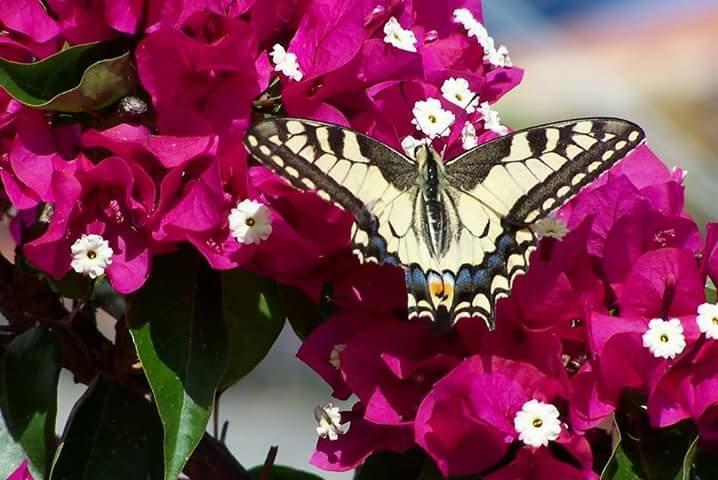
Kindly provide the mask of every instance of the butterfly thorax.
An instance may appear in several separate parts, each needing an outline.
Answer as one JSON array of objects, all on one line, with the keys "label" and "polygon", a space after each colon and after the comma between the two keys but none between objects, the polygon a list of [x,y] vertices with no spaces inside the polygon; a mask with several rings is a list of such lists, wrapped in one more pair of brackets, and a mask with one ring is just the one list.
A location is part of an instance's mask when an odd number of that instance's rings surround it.
[{"label": "butterfly thorax", "polygon": [[429,146],[423,145],[417,148],[415,155],[419,171],[418,179],[419,185],[419,195],[417,199],[417,206],[416,213],[419,217],[419,223],[425,230],[426,238],[430,239],[429,245],[434,258],[439,258],[445,253],[449,246],[448,213],[446,209],[446,202],[442,200],[442,186],[444,182],[444,167],[441,155]]}]

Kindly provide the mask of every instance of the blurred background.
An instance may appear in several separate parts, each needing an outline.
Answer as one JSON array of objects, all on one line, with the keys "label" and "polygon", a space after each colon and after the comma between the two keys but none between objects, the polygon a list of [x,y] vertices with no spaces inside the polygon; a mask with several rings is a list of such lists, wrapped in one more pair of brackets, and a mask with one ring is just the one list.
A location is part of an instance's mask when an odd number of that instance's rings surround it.
[{"label": "blurred background", "polygon": [[[718,0],[485,0],[486,27],[499,44],[507,45],[514,63],[526,71],[522,85],[495,106],[505,123],[515,129],[546,122],[580,116],[615,115],[636,121],[647,130],[649,143],[666,164],[686,169],[688,208],[700,225],[709,219],[718,219]],[[227,446],[246,467],[262,463],[270,445],[279,444],[277,463],[312,470],[308,463],[316,438],[313,407],[329,399],[330,389],[310,370],[293,357],[300,343],[288,326],[267,359],[254,372],[225,394],[220,405],[220,421],[229,420]],[[62,426],[71,406],[84,389],[65,376],[60,402],[61,416],[57,424]],[[324,474],[327,480],[351,478],[351,474]]]}]

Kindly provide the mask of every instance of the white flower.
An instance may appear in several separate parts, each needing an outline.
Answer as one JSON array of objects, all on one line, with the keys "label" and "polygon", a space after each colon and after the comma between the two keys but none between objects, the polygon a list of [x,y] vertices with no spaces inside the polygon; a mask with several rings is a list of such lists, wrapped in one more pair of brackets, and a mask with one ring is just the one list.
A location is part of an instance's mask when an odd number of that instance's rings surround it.
[{"label": "white flower", "polygon": [[315,419],[319,423],[315,430],[320,438],[329,438],[330,441],[334,441],[338,439],[339,435],[345,434],[348,430],[350,424],[341,424],[341,415],[338,407],[333,406],[332,402],[328,402],[321,406],[317,406],[314,410]]},{"label": "white flower", "polygon": [[428,145],[432,142],[426,138],[418,139],[412,136],[407,136],[402,140],[401,145],[406,155],[412,158],[416,158],[415,157],[416,148],[422,145]]},{"label": "white flower", "polygon": [[512,64],[507,47],[502,45],[497,48],[495,46],[494,38],[488,37],[487,41],[482,45],[484,49],[484,61],[496,67],[511,67]]},{"label": "white flower", "polygon": [[279,43],[272,46],[272,50],[269,54],[275,66],[274,70],[282,73],[292,80],[299,81],[304,77],[298,64],[296,54],[287,52]]},{"label": "white flower", "polygon": [[109,246],[108,242],[101,236],[96,234],[83,234],[80,238],[75,241],[71,247],[71,251],[73,258],[71,262],[71,266],[76,272],[94,279],[104,274],[105,270],[112,262],[113,250]]},{"label": "white flower", "polygon": [[479,97],[470,89],[468,80],[462,78],[448,78],[443,83],[441,87],[442,94],[445,99],[470,113],[476,112],[476,108],[479,103]]},{"label": "white flower", "polygon": [[476,147],[478,144],[478,138],[475,127],[470,123],[472,122],[467,121],[462,129],[461,135],[462,147],[466,150]]},{"label": "white flower", "polygon": [[564,238],[568,231],[566,223],[564,221],[553,216],[548,216],[537,221],[530,227],[539,239],[548,237],[560,240]]},{"label": "white flower", "polygon": [[229,226],[232,236],[234,236],[238,242],[245,244],[250,244],[259,243],[269,237],[272,232],[271,217],[269,209],[265,205],[253,200],[245,199],[237,204],[237,206],[231,210],[229,217]]},{"label": "white flower", "polygon": [[534,447],[547,446],[549,442],[557,439],[561,432],[561,423],[559,419],[559,410],[552,404],[544,403],[533,399],[526,402],[514,418],[514,427],[519,436],[519,440],[530,446]]},{"label": "white flower", "polygon": [[431,139],[437,136],[448,136],[450,127],[455,120],[454,114],[450,111],[443,109],[440,101],[435,98],[430,98],[424,101],[417,101],[414,105],[412,112],[414,118],[412,122],[416,127]]},{"label": "white flower", "polygon": [[711,339],[718,340],[718,304],[704,303],[698,307],[697,323],[701,332],[705,334],[706,338]]},{"label": "white flower", "polygon": [[500,124],[500,119],[499,115],[497,111],[492,110],[488,102],[484,102],[479,106],[479,111],[482,116],[484,123],[484,128],[488,130],[492,131],[502,136],[508,134],[508,128]]},{"label": "white flower", "polygon": [[686,342],[683,332],[683,328],[679,319],[673,318],[667,321],[657,318],[650,320],[648,330],[642,335],[642,342],[644,347],[648,348],[653,355],[658,358],[671,359],[681,353],[686,348]]},{"label": "white flower", "polygon": [[461,24],[467,32],[469,37],[476,37],[479,44],[483,45],[489,37],[488,33],[484,26],[478,21],[468,9],[464,8],[453,10],[454,21]]},{"label": "white flower", "polygon": [[340,367],[340,355],[346,348],[347,344],[335,344],[330,353],[329,359],[329,363],[338,371]]},{"label": "white flower", "polygon": [[416,46],[417,40],[414,34],[411,30],[402,28],[398,21],[395,17],[391,17],[384,26],[383,30],[385,34],[384,42],[404,51],[413,52],[417,51]]}]

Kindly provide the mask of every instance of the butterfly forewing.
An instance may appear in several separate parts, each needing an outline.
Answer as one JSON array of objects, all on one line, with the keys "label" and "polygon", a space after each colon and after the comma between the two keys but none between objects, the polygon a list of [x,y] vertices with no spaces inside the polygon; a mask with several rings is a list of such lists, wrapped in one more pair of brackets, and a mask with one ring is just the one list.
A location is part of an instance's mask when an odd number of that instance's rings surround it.
[{"label": "butterfly forewing", "polygon": [[355,218],[353,242],[361,260],[399,264],[406,269],[410,316],[424,315],[436,320],[439,309],[444,322],[452,324],[464,317],[480,316],[493,328],[495,306],[499,298],[508,295],[515,277],[528,269],[529,258],[537,242],[531,225],[558,208],[642,142],[645,136],[638,126],[621,119],[596,118],[554,123],[517,132],[472,149],[446,163],[441,172],[439,200],[445,217],[439,233],[427,220],[424,181],[418,172],[417,163],[393,149],[360,133],[339,126],[298,119],[273,119],[261,122],[250,129],[245,142],[248,149],[259,161],[284,176],[297,188],[316,191],[324,198],[351,212]]},{"label": "butterfly forewing", "polygon": [[412,160],[389,147],[357,132],[334,125],[306,120],[278,118],[255,124],[247,134],[245,145],[255,158],[287,179],[296,187],[307,190],[314,190],[322,197],[351,212],[355,218],[355,228],[352,236],[357,252],[364,261],[400,263],[399,250],[410,254],[406,242],[414,236],[411,222],[416,194],[417,169]]}]

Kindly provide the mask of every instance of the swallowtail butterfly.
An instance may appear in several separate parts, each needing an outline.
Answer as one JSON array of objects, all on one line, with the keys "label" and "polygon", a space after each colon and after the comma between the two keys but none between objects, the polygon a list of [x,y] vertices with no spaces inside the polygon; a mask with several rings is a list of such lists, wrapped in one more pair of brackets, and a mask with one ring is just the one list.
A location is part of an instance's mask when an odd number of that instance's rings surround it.
[{"label": "swallowtail butterfly", "polygon": [[255,158],[287,179],[297,188],[316,191],[321,197],[352,213],[355,219],[352,235],[354,251],[361,261],[393,264],[405,268],[409,317],[426,317],[447,327],[466,317],[479,316],[493,329],[496,302],[509,294],[514,278],[527,270],[530,256],[538,240],[531,226],[564,204],[583,188],[638,146],[644,139],[644,132],[632,122],[611,118],[594,118],[557,122],[516,132],[479,146],[445,162],[434,149],[426,145],[418,146],[413,159],[384,144],[358,132],[335,125],[295,118],[274,118],[252,125],[244,143]]}]

